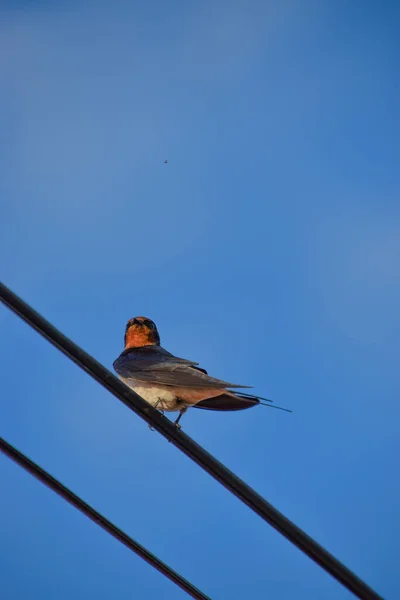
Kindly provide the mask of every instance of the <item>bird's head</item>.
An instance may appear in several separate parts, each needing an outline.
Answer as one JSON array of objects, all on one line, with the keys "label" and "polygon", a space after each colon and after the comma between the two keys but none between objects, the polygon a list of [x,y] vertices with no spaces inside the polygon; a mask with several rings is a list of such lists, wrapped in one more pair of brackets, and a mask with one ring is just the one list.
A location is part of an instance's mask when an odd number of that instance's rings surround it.
[{"label": "bird's head", "polygon": [[126,326],[125,336],[124,340],[125,342],[125,349],[142,347],[144,346],[159,345],[160,341],[160,337],[155,323],[151,320],[142,316],[136,317],[129,320]]}]

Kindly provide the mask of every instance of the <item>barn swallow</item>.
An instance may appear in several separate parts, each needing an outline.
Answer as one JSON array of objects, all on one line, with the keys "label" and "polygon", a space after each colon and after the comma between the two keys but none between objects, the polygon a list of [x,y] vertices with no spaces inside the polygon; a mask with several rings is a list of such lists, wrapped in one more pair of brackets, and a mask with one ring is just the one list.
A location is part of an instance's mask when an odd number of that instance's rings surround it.
[{"label": "barn swallow", "polygon": [[220,411],[231,411],[247,409],[262,403],[261,400],[271,401],[248,394],[231,391],[229,388],[250,388],[247,386],[231,383],[209,376],[205,370],[199,367],[197,362],[176,357],[161,347],[159,334],[155,323],[146,317],[140,316],[129,320],[126,326],[124,341],[126,347],[113,364],[114,368],[121,380],[154,407],[162,411],[171,412],[180,411],[174,425],[180,428],[179,421],[189,407]]}]

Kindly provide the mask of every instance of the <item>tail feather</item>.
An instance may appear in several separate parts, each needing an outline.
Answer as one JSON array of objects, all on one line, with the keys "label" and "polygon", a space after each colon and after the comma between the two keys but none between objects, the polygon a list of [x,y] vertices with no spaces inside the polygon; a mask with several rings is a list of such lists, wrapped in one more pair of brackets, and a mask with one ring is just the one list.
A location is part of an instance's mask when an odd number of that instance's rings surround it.
[{"label": "tail feather", "polygon": [[195,408],[218,411],[234,411],[247,409],[257,405],[267,406],[267,407],[285,411],[286,412],[292,412],[292,410],[271,404],[272,400],[261,398],[247,394],[235,394],[232,392],[226,392],[226,393],[210,398],[201,401],[192,406]]},{"label": "tail feather", "polygon": [[260,403],[257,397],[250,398],[248,397],[242,397],[235,395],[226,393],[221,395],[198,402],[194,407],[202,409],[220,411],[235,411],[250,408]]}]

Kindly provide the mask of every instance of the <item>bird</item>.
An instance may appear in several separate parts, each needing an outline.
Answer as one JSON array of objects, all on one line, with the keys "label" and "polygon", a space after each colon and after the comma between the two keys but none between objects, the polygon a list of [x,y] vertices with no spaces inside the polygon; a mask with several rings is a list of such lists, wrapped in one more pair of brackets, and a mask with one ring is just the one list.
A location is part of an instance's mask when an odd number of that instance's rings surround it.
[{"label": "bird", "polygon": [[168,164],[168,160],[166,160],[168,159],[164,160],[164,164]]},{"label": "bird", "polygon": [[160,335],[154,322],[145,316],[130,318],[126,326],[124,340],[124,349],[113,364],[114,369],[121,380],[151,405],[162,412],[180,412],[174,423],[178,429],[182,428],[178,422],[189,407],[218,411],[233,411],[247,409],[271,400],[245,393],[233,391],[229,388],[250,388],[247,386],[228,382],[209,376],[206,370],[198,366],[197,362],[177,357],[166,350],[160,344]]}]

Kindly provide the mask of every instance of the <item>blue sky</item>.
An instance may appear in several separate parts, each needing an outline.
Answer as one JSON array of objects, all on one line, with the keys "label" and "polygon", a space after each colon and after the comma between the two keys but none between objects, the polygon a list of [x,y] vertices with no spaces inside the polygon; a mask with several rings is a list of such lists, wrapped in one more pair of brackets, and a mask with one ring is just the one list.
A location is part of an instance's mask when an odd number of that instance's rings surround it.
[{"label": "blue sky", "polygon": [[[254,386],[256,392],[294,410],[293,415],[262,408],[228,414],[191,410],[182,420],[183,429],[388,599],[400,596],[398,570],[400,515],[399,451],[400,217],[400,157],[398,3],[346,2],[179,1],[171,2],[2,2],[0,22],[0,248],[2,280],[76,342],[110,368],[122,348],[125,322],[140,313],[156,320],[164,346],[180,356],[199,361],[212,375]],[[260,519],[7,310],[0,311],[2,381],[1,434],[213,598],[344,599],[351,595]],[[8,460],[0,456],[0,576],[8,600],[125,597],[179,599],[185,594]]]}]

